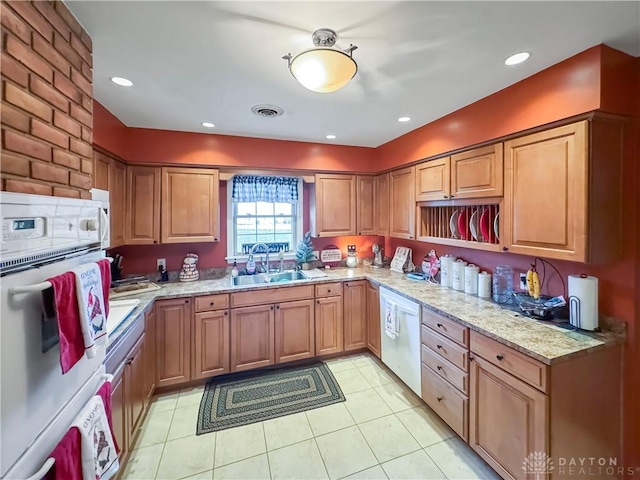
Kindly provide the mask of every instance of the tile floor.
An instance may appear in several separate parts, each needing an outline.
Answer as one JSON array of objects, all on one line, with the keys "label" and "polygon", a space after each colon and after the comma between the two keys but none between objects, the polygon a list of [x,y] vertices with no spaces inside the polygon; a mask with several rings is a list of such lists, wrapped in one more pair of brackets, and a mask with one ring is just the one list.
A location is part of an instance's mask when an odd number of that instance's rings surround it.
[{"label": "tile floor", "polygon": [[242,427],[196,436],[196,421],[203,387],[190,388],[155,398],[124,473],[123,479],[161,480],[196,479],[413,479],[500,479],[497,475],[429,408],[374,356],[366,353],[326,361],[347,397],[345,402]]}]

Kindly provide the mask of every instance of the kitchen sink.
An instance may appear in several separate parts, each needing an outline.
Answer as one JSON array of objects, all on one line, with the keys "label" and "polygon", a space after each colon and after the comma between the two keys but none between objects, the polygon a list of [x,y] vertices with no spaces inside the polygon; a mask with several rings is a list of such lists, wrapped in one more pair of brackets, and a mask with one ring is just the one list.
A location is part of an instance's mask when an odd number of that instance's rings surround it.
[{"label": "kitchen sink", "polygon": [[303,276],[300,271],[292,270],[275,273],[266,274],[246,275],[232,277],[232,286],[243,286],[258,285],[272,283],[280,283],[298,280],[306,280],[307,278]]}]

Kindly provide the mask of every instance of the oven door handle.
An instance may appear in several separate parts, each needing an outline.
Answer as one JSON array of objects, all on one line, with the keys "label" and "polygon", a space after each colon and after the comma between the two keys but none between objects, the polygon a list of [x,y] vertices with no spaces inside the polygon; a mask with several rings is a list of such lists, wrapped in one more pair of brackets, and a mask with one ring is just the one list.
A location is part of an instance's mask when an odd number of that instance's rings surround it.
[{"label": "oven door handle", "polygon": [[103,219],[103,222],[105,226],[106,227],[102,229],[101,240],[100,238],[100,243],[102,243],[105,241],[106,237],[109,232],[109,228],[110,226],[108,225],[109,221],[109,217],[108,216],[103,208],[100,208],[101,215]]}]

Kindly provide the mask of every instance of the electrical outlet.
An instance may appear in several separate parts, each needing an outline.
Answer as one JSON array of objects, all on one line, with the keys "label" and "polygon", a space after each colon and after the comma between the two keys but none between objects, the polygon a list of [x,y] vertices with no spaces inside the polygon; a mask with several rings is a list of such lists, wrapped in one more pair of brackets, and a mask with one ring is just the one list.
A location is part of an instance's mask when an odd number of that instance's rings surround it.
[{"label": "electrical outlet", "polygon": [[166,270],[166,259],[162,258],[158,258],[160,259],[157,259],[157,270],[159,270],[162,265],[162,270]]},{"label": "electrical outlet", "polygon": [[313,250],[312,253],[313,254],[315,259],[320,260],[320,252],[316,250]]},{"label": "electrical outlet", "polygon": [[525,291],[527,291],[527,285],[526,280],[527,274],[525,273],[519,273],[520,285],[520,290]]}]

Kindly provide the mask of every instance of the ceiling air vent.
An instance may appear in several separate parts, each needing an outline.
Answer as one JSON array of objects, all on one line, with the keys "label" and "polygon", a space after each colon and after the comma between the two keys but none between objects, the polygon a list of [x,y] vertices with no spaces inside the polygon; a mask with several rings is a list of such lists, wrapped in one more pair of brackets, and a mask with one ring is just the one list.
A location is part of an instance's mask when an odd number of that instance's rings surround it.
[{"label": "ceiling air vent", "polygon": [[271,105],[256,105],[251,108],[251,110],[255,115],[266,118],[274,118],[279,117],[285,113],[283,109],[277,106]]}]

